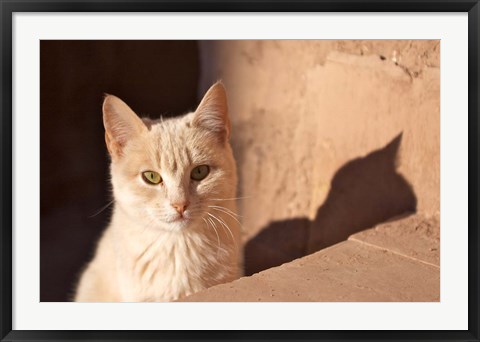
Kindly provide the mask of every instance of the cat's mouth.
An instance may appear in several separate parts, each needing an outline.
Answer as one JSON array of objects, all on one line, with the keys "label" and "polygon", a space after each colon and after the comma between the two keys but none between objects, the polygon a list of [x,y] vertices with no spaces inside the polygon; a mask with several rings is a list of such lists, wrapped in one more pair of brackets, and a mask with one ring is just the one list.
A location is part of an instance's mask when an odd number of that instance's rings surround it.
[{"label": "cat's mouth", "polygon": [[183,212],[185,213],[181,214],[171,217],[165,221],[168,223],[183,223],[181,224],[187,223],[193,220],[193,217],[187,212]]},{"label": "cat's mouth", "polygon": [[193,221],[194,221],[193,217],[192,217],[184,215],[181,216],[173,217],[165,221],[169,228],[170,229],[174,231],[180,231],[187,228],[191,226]]},{"label": "cat's mouth", "polygon": [[175,222],[186,222],[191,220],[191,218],[184,216],[180,216],[176,218],[172,221]]},{"label": "cat's mouth", "polygon": [[162,217],[161,221],[167,229],[175,230],[181,230],[185,228],[189,227],[197,221],[200,217],[194,212],[189,211],[191,210],[187,210],[182,213],[174,213],[170,212],[169,214]]},{"label": "cat's mouth", "polygon": [[187,222],[191,220],[191,218],[184,215],[183,216],[179,216],[165,220],[167,224],[168,223],[176,223]]}]

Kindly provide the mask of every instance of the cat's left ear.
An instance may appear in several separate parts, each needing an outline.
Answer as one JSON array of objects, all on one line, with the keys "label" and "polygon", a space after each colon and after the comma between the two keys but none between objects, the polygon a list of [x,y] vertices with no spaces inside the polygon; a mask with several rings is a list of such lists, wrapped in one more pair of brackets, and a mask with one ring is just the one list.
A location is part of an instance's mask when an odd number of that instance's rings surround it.
[{"label": "cat's left ear", "polygon": [[192,122],[193,126],[200,127],[205,129],[217,135],[222,142],[226,142],[230,136],[231,124],[228,115],[228,109],[226,92],[222,82],[217,82],[209,89],[203,98],[195,112]]}]

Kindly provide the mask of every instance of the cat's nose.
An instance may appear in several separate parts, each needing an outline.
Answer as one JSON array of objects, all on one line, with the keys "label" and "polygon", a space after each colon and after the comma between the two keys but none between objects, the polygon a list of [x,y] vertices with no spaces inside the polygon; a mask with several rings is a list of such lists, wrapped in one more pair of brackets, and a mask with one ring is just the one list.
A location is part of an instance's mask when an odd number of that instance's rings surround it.
[{"label": "cat's nose", "polygon": [[184,212],[189,204],[189,202],[187,201],[185,202],[171,203],[171,206],[175,208],[176,211],[182,215],[183,215]]}]

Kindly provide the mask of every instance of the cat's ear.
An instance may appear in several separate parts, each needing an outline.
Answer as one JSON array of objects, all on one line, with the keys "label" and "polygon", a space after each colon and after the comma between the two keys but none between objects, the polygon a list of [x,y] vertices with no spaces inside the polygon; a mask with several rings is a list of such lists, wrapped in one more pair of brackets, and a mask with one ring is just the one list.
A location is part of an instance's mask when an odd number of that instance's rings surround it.
[{"label": "cat's ear", "polygon": [[148,129],[142,121],[127,104],[117,97],[112,95],[106,94],[103,104],[103,121],[105,129],[105,139],[108,150],[112,158],[121,157],[123,153],[123,150],[128,140],[146,131]]},{"label": "cat's ear", "polygon": [[226,92],[222,82],[217,82],[207,91],[195,112],[192,122],[193,126],[203,128],[213,133],[223,142],[227,141],[229,139],[231,127],[228,115],[228,109]]}]

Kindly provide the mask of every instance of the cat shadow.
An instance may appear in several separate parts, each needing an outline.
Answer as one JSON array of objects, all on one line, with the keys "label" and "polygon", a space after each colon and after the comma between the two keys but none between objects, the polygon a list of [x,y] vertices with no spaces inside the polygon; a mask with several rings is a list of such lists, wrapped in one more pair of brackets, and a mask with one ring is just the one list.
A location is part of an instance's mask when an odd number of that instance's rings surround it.
[{"label": "cat shadow", "polygon": [[383,148],[373,151],[366,156],[351,160],[341,167],[334,175],[327,198],[319,208],[313,221],[307,218],[298,218],[272,222],[246,243],[245,250],[245,274],[250,275],[272,267],[277,266],[312,253],[345,240],[351,235],[365,229],[370,228],[393,217],[410,212],[415,212],[417,201],[413,188],[403,176],[396,171],[397,154],[402,140],[402,132]]}]

